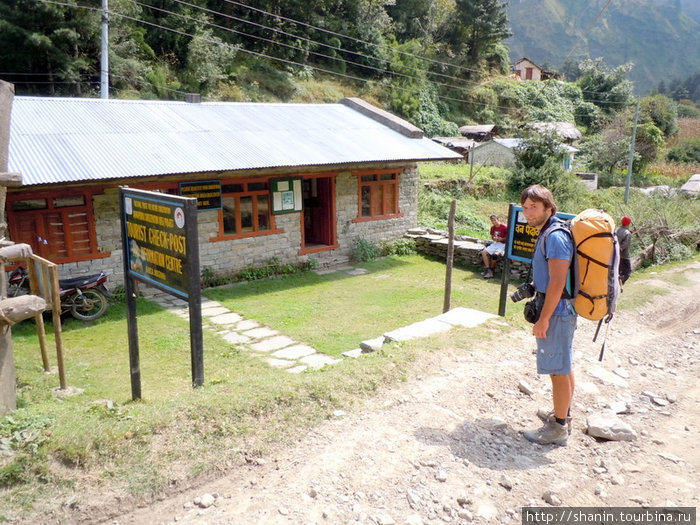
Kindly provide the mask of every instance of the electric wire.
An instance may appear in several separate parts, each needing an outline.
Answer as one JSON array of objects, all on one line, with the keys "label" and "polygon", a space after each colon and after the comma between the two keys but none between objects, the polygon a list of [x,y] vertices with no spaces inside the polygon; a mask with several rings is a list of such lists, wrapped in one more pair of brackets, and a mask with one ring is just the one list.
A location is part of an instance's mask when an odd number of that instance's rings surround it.
[{"label": "electric wire", "polygon": [[[384,45],[370,42],[358,38],[322,28],[303,22],[265,11],[234,0],[224,0],[225,3],[236,5],[273,17],[298,24],[309,28],[336,36],[348,39],[369,46],[381,47],[388,48]],[[453,67],[467,71],[480,73],[480,71],[455,64],[440,61],[401,51],[397,52],[403,55],[408,56],[443,66]]]},{"label": "electric wire", "polygon": [[[331,75],[338,76],[352,80],[367,83],[373,82],[372,80],[330,70],[313,65],[300,63],[295,61],[272,56],[238,47],[237,50],[247,54],[304,68],[308,68]],[[190,38],[199,39],[220,46],[223,42],[219,39],[213,39],[198,35],[194,35],[183,31],[158,24],[113,11],[109,11],[112,15],[167,31],[183,35]],[[521,108],[484,103],[475,101],[441,95],[436,95],[439,99],[498,109],[506,111],[522,111]],[[86,6],[82,6],[60,2],[53,0],[40,0],[44,3],[51,4],[73,8],[81,8],[98,11],[102,9]],[[237,31],[199,20],[193,19],[197,23],[205,25],[211,25],[226,31],[238,32]],[[427,80],[429,82],[446,87],[451,87],[464,90],[464,88]],[[415,92],[415,90],[398,86],[392,85],[393,89],[411,92]],[[598,101],[599,104],[619,105],[622,103],[611,101]],[[369,66],[361,65],[380,72],[387,72],[383,70]],[[324,31],[341,36],[346,36],[325,29]],[[227,0],[232,3],[247,7],[251,7],[240,3]],[[347,62],[344,58],[330,57],[331,58]],[[365,42],[353,37],[346,37],[350,39]],[[159,9],[152,6],[143,6],[148,8]],[[142,5],[134,0],[130,0],[131,2]],[[193,7],[198,8],[191,4],[186,4]],[[279,17],[291,21],[295,20]],[[310,25],[303,23],[299,22],[303,25]],[[258,10],[255,7],[250,9]],[[279,42],[272,42],[279,45]],[[274,31],[274,28],[268,28]],[[416,57],[416,55],[410,55]]]},{"label": "electric wire", "polygon": [[[137,0],[128,0],[131,2],[138,5],[184,18],[200,24],[212,26],[225,31],[241,34],[252,38],[266,41],[278,45],[298,50],[296,47],[259,36],[249,34],[215,24],[211,22],[207,22],[184,15],[138,2]],[[420,78],[413,76],[381,69],[340,58],[327,55],[311,51],[308,53],[354,65],[389,75],[420,80]],[[469,103],[508,111],[519,109],[506,106],[502,106],[455,98],[442,95],[436,95],[441,99]],[[446,83],[433,81],[426,79],[426,81],[439,86],[452,88],[462,91],[467,91],[464,87]],[[176,2],[211,13],[217,14],[228,17],[229,16],[222,13],[204,8],[179,0],[173,0]],[[298,37],[289,33],[283,32],[283,34],[296,37],[313,43],[337,49],[342,49],[334,47],[303,37]],[[298,65],[297,62],[287,60],[260,53],[261,56]],[[321,68],[314,67],[314,69],[332,74],[342,75],[341,73],[325,70]],[[274,28],[255,23],[254,25],[268,29],[272,31],[279,31]],[[601,101],[602,104],[620,104],[619,102],[609,101]],[[440,75],[445,77],[463,81],[465,80],[445,75]],[[244,52],[257,53],[240,48],[238,49]],[[420,71],[426,73],[431,73],[429,71],[418,69]],[[395,88],[407,90],[407,88],[400,88],[394,85]],[[358,79],[366,82],[368,80],[360,78]],[[119,16],[123,16],[117,13],[113,13]],[[313,67],[306,64],[305,67]],[[478,82],[472,82],[475,84],[481,84]],[[235,17],[232,17],[238,20],[242,20]],[[357,80],[358,77],[351,77]],[[166,29],[164,26],[158,26]],[[367,55],[362,55],[369,58]]]},{"label": "electric wire", "polygon": [[[180,0],[173,1],[192,8],[212,14],[235,20],[311,43],[330,48],[334,50],[357,55],[367,59],[380,60],[376,57],[345,49],[305,37],[286,32],[275,28],[202,7]],[[338,36],[344,37],[370,46],[381,47],[380,45],[321,28],[283,16],[278,15],[231,0],[224,0],[228,3],[246,7],[264,14]],[[190,17],[138,2],[137,0],[127,0],[143,7],[154,9],[216,27],[222,30],[239,34],[297,50],[298,48],[280,42],[228,28],[194,19]],[[373,70],[382,73],[416,79],[418,77],[390,71],[384,68],[378,68],[336,57],[309,51],[312,54]],[[463,82],[480,85],[482,83],[410,66],[404,68]],[[429,81],[441,86],[454,88],[464,91],[465,87],[439,82]],[[437,61],[432,61],[442,65],[459,67],[468,71],[479,71],[453,64]],[[585,32],[589,32],[592,27],[612,0],[609,0],[597,16],[593,23]],[[430,61],[432,60],[410,53],[400,52],[405,55],[422,60]],[[607,92],[601,92],[585,90],[581,93],[600,94],[610,94]],[[613,105],[617,102],[608,102]]]},{"label": "electric wire", "polygon": [[[228,32],[237,34],[299,51],[301,50],[293,45],[229,28],[210,22],[201,21],[189,16],[148,5],[135,0],[127,0],[134,4],[203,24]],[[385,68],[379,68],[342,58],[310,50],[306,50],[309,54],[352,65],[387,75],[421,81],[420,77],[389,70]],[[357,55],[374,60],[381,60],[378,58],[346,50],[307,38],[295,35],[259,24],[255,23],[253,25],[283,34],[301,40],[333,49]],[[405,68],[429,74],[433,74],[447,78],[476,84],[480,82],[470,81],[409,66]],[[433,82],[442,86],[464,91],[463,86],[441,82]],[[204,11],[239,20],[246,21],[207,9],[201,7]],[[172,0],[191,7],[199,8],[181,0]]]}]

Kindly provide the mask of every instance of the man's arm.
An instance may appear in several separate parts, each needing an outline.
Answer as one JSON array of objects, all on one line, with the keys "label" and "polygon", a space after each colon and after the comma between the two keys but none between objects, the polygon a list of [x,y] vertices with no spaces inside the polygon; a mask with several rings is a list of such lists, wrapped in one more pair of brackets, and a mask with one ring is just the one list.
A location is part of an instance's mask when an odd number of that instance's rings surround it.
[{"label": "man's arm", "polygon": [[549,282],[546,292],[544,304],[539,319],[533,327],[533,334],[539,338],[546,338],[550,319],[557,305],[561,298],[566,282],[567,275],[570,264],[570,260],[549,258],[548,262]]}]

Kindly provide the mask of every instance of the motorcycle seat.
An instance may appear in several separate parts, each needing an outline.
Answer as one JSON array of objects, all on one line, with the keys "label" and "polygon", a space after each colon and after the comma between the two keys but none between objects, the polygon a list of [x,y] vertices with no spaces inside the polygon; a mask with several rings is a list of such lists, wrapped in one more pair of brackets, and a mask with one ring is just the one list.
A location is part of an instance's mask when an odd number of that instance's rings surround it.
[{"label": "motorcycle seat", "polygon": [[62,288],[72,288],[77,287],[97,280],[103,275],[99,273],[97,274],[87,275],[73,278],[61,279],[59,281],[59,286]]}]

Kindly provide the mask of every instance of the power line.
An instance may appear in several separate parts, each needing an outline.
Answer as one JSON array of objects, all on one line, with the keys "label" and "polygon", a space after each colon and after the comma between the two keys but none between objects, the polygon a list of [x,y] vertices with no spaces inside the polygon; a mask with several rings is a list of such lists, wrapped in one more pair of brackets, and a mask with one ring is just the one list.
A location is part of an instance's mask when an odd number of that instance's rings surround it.
[{"label": "power line", "polygon": [[[238,47],[237,50],[260,58],[264,58],[304,68],[305,67],[331,75],[338,76],[352,80],[367,83],[371,82],[370,80],[338,72],[307,64],[303,64],[295,61],[272,56]],[[217,45],[223,44],[219,39],[212,39],[198,35],[194,35],[183,31],[158,24],[112,11],[113,15],[164,30],[192,38],[202,40]],[[507,111],[521,111],[523,108],[514,108],[510,107],[478,102],[473,100],[468,100],[436,94],[439,99],[468,104],[499,109]],[[60,2],[53,0],[40,0],[45,3],[74,8],[84,8],[99,11],[100,9]],[[393,85],[391,88],[403,91],[414,92],[415,90]],[[198,20],[194,20],[198,23],[206,25],[212,25],[228,31],[232,30]],[[445,85],[427,80],[430,82],[440,85],[447,86]],[[617,104],[613,102],[608,102],[611,104]]]},{"label": "power line", "polygon": [[[223,0],[227,3],[237,5],[255,11],[262,13],[268,16],[295,23],[309,28],[336,36],[348,39],[365,45],[383,48],[388,46],[370,42],[354,37],[322,28],[303,22],[272,13],[232,0]],[[462,66],[428,58],[397,50],[398,53],[404,55],[433,63],[438,65],[458,68],[466,71],[480,73],[480,71]]]},{"label": "power line", "polygon": [[[296,47],[280,42],[228,28],[209,22],[202,21],[189,16],[155,7],[133,0],[128,0],[135,4],[189,20],[197,23],[214,27],[226,31],[269,42],[279,46],[287,47],[299,51]],[[418,77],[377,68],[338,57],[331,56],[313,51],[307,51],[311,54],[339,61],[348,64],[352,64],[381,73],[418,80],[423,80]],[[253,23],[253,25],[281,33],[290,36],[337,50],[346,51],[308,38],[299,36],[257,23]],[[488,107],[492,107],[508,111],[516,109],[505,106],[501,106],[454,98],[441,95],[436,95],[443,99],[474,104]],[[194,5],[180,0],[173,0],[181,4],[210,13],[249,23],[243,19]],[[464,87],[426,79],[426,81],[439,86],[452,88],[462,91],[466,91]],[[262,56],[282,61],[286,60],[260,53]],[[462,80],[448,75],[440,75],[449,79]],[[414,68],[408,68],[427,73],[432,73],[425,70]],[[602,103],[611,104],[620,104],[616,102],[603,101]],[[243,52],[254,52],[239,48]],[[376,58],[365,55],[359,55],[368,58]],[[287,63],[299,64],[292,60]],[[316,68],[321,71],[328,72],[327,70]],[[331,74],[343,74],[331,71]],[[360,78],[361,81],[368,81]],[[357,79],[359,77],[351,77]],[[347,51],[354,54],[352,51]]]},{"label": "power line", "polygon": [[[179,17],[222,30],[292,49],[296,51],[301,51],[297,47],[283,42],[279,42],[268,38],[225,27],[211,22],[205,22],[186,15],[144,4],[135,0],[127,0],[137,5]],[[338,57],[314,51],[306,50],[309,54],[349,64],[384,74],[416,80],[423,80],[419,77],[385,69],[379,68]],[[299,36],[256,23],[252,23],[253,25],[286,35],[310,43],[353,54],[374,60],[379,60],[378,58],[358,53],[320,42],[305,37]],[[248,23],[248,21],[208,9],[199,7],[180,0],[172,0],[184,5],[208,12]],[[433,74],[447,78],[461,81],[465,80],[447,75],[432,72],[418,68],[408,66],[405,68],[429,74]],[[442,86],[461,90],[465,89],[461,86],[440,82],[433,82],[426,78],[426,81],[435,83]],[[465,81],[471,83],[478,84],[478,82]]]},{"label": "power line", "polygon": [[[379,60],[378,58],[321,42],[258,23],[250,21],[224,13],[205,8],[180,0],[173,1],[198,10],[238,21],[288,36],[314,44],[330,48],[334,50],[352,54],[373,60]],[[230,32],[240,34],[245,36],[298,50],[296,47],[280,42],[225,27],[212,23],[199,21],[191,17],[138,2],[137,0],[128,0],[134,3],[146,7],[206,24]],[[320,31],[343,37],[369,45],[378,46],[377,44],[372,43],[315,26],[289,18],[278,15],[231,0],[224,0],[228,3],[246,7],[273,17],[299,24]],[[381,73],[413,79],[421,78],[388,70],[384,68],[377,68],[338,57],[331,56],[308,50],[310,54],[355,65]],[[459,81],[480,85],[481,83],[406,65],[406,69]],[[429,82],[442,86],[465,91],[464,87],[446,83],[433,81],[425,79]],[[400,53],[422,60],[430,60],[418,55],[402,52]],[[609,94],[608,92],[582,91],[586,93]],[[610,0],[602,10],[598,13],[597,20],[610,2]],[[436,62],[445,65],[452,65],[456,67],[462,67],[457,65],[441,62]],[[509,109],[501,106],[493,106],[503,109]],[[603,102],[614,104],[618,102]],[[466,68],[469,71],[477,71]]]}]

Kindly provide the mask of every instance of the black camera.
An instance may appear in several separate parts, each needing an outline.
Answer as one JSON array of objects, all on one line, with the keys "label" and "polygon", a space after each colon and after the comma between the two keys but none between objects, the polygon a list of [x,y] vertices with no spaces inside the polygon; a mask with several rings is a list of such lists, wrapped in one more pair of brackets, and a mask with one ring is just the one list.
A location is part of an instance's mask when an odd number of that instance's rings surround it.
[{"label": "black camera", "polygon": [[535,294],[535,290],[534,286],[530,283],[524,283],[517,288],[516,291],[511,294],[510,297],[513,302],[517,302],[527,298],[533,297]]}]

